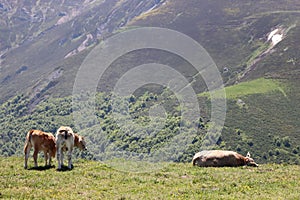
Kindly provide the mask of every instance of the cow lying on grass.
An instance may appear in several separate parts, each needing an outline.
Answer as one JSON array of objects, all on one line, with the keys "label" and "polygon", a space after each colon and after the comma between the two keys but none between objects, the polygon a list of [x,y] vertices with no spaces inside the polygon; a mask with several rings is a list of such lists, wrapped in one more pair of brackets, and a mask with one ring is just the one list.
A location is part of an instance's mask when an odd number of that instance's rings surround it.
[{"label": "cow lying on grass", "polygon": [[58,167],[59,171],[62,167],[63,165],[63,152],[66,151],[67,151],[68,163],[68,168],[71,169],[72,169],[72,153],[74,146],[77,147],[82,150],[86,150],[86,144],[84,138],[73,132],[73,131],[70,127],[64,126],[62,126],[57,130],[56,135],[57,157],[58,163]]},{"label": "cow lying on grass", "polygon": [[24,149],[25,159],[24,166],[25,170],[27,168],[27,164],[31,148],[33,147],[34,148],[34,152],[33,156],[34,160],[34,167],[38,167],[37,160],[38,154],[41,150],[42,151],[44,152],[45,162],[45,166],[51,166],[51,157],[55,157],[56,150],[55,137],[50,133],[46,133],[42,131],[38,130],[30,130],[27,134]]},{"label": "cow lying on grass", "polygon": [[233,151],[213,150],[210,150],[206,151],[202,151],[195,154],[193,158],[193,165],[196,165],[202,167],[226,167],[224,166],[232,167],[243,166],[247,165],[250,166],[259,167],[258,166],[250,156],[250,155],[249,151],[246,157],[245,157]]}]

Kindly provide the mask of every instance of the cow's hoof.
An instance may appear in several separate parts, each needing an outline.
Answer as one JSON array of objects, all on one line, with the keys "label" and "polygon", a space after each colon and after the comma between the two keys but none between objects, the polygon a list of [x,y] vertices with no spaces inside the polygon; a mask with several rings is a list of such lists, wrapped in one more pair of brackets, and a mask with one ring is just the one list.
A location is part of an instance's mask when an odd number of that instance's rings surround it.
[{"label": "cow's hoof", "polygon": [[72,164],[68,166],[68,170],[69,168],[70,170],[74,168],[73,164]]}]

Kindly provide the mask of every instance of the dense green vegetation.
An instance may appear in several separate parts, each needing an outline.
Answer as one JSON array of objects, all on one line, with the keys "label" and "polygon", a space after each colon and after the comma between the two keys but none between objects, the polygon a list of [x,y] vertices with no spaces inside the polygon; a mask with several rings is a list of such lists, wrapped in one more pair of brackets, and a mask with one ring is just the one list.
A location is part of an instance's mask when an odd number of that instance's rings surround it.
[{"label": "dense green vegetation", "polygon": [[299,151],[300,147],[299,140],[299,135],[300,125],[298,120],[300,108],[298,103],[300,99],[298,85],[300,81],[294,79],[287,85],[281,85],[280,88],[284,88],[283,93],[280,89],[274,92],[263,94],[257,94],[246,96],[239,96],[239,99],[228,100],[228,108],[227,117],[223,134],[224,140],[228,141],[228,146],[237,150],[246,148],[255,153],[261,162],[287,162],[287,159],[294,163],[299,163]]},{"label": "dense green vegetation", "polygon": [[[113,106],[112,94],[100,93],[96,95],[95,113],[80,113],[80,121],[75,124],[73,119],[80,107],[72,107],[72,98],[50,98],[33,107],[27,107],[31,103],[27,96],[16,96],[2,105],[0,114],[1,124],[1,146],[0,155],[8,156],[15,155],[21,155],[26,133],[31,129],[38,129],[54,133],[59,126],[68,125],[85,137],[88,143],[89,152],[76,152],[77,156],[90,159],[105,160],[119,157],[136,160],[190,162],[194,154],[199,151],[202,146],[204,137],[209,126],[210,110],[210,102],[206,95],[199,95],[199,102],[201,113],[201,117],[192,121],[188,121],[182,118],[181,108],[176,96],[166,89],[160,93],[145,93],[141,95],[115,99],[117,106]],[[258,163],[300,163],[299,124],[297,120],[299,116],[299,99],[297,81],[293,84],[267,79],[259,79],[254,81],[243,83],[226,88],[227,97],[227,117],[222,133],[215,146],[207,147],[212,148],[230,149],[245,154],[249,151]],[[158,105],[163,106],[165,110],[162,116],[158,111],[153,110]],[[176,146],[169,145],[179,138],[183,141]],[[94,106],[88,100],[84,107]],[[92,119],[89,115],[97,116]]]},{"label": "dense green vegetation", "polygon": [[[26,133],[31,129],[40,129],[45,131],[54,133],[59,126],[64,125],[69,125],[77,132],[79,127],[81,134],[85,136],[88,142],[91,155],[82,154],[82,156],[101,159],[101,149],[105,147],[108,148],[106,143],[113,143],[113,148],[111,151],[118,149],[134,153],[150,154],[165,145],[163,144],[177,135],[183,123],[194,123],[197,127],[204,127],[204,122],[196,119],[192,122],[182,121],[180,115],[180,110],[178,110],[178,104],[174,96],[166,98],[167,100],[160,99],[155,95],[147,93],[137,98],[133,96],[126,98],[124,102],[120,100],[117,109],[121,110],[130,109],[129,116],[120,116],[117,121],[112,109],[111,95],[100,93],[96,96],[96,121],[88,116],[88,113],[80,113],[82,120],[75,126],[73,119],[72,97],[50,99],[41,103],[31,110],[27,106],[30,102],[26,96],[17,96],[1,106],[1,126],[2,132],[0,141],[2,146],[0,154],[5,156],[18,155],[22,154],[22,148]],[[167,115],[163,122],[157,117],[151,118],[148,113],[151,106],[158,102],[167,104]],[[192,146],[181,147],[176,151],[180,151],[180,154],[172,160],[181,161],[190,161],[192,155],[197,149],[189,150],[191,155],[185,155],[185,151]],[[194,135],[193,143],[194,143],[193,149],[199,146],[201,135]],[[126,126],[123,124],[131,122],[133,126]],[[189,134],[190,129],[184,128],[185,133]],[[101,130],[95,126],[100,124]],[[168,93],[161,95],[171,95]]]},{"label": "dense green vegetation", "polygon": [[[189,163],[169,163],[161,170],[142,173],[131,173],[119,171],[99,162],[95,161],[76,160],[74,163],[74,170],[59,172],[54,167],[46,169],[42,167],[36,169],[24,170],[22,165],[23,159],[16,157],[4,158],[0,156],[0,198],[7,199],[277,199],[299,199],[299,189],[300,169],[298,165],[283,165],[271,164],[261,165],[257,168],[246,167],[230,168],[204,168],[194,167]],[[39,165],[43,163],[40,159]]]}]

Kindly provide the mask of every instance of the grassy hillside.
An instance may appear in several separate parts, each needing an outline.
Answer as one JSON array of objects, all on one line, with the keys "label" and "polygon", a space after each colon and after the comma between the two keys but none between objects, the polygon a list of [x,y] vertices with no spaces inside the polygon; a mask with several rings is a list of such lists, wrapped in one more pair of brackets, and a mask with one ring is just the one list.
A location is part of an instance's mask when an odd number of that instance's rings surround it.
[{"label": "grassy hillside", "polygon": [[[286,162],[285,158],[299,154],[300,147],[299,140],[299,135],[300,125],[298,120],[300,110],[299,103],[300,99],[299,92],[299,79],[291,79],[287,80],[281,79],[279,83],[271,91],[264,93],[241,96],[231,99],[227,101],[228,108],[226,121],[222,136],[224,140],[228,141],[227,146],[235,149],[236,150],[245,149],[255,152],[256,156],[260,157],[260,161],[267,160],[270,162],[278,161],[276,162]],[[265,87],[262,86],[257,86],[257,91],[259,91]],[[299,163],[299,157],[295,161],[295,163]]]},{"label": "grassy hillside", "polygon": [[[273,92],[282,92],[283,95],[286,95],[284,91],[285,88],[286,90],[287,85],[275,79],[270,79],[260,78],[255,80],[244,82],[237,84],[231,86],[225,87],[226,97],[229,100],[236,99],[236,101],[239,97],[243,97],[251,95],[260,94],[267,94]],[[209,93],[208,92],[204,92],[199,94],[200,97],[209,97]],[[219,91],[216,91],[216,95],[218,95]]]},{"label": "grassy hillside", "polygon": [[[58,172],[54,167],[46,169],[42,168],[25,170],[23,168],[23,159],[19,157],[12,157],[8,158],[0,157],[0,198],[5,199],[231,199],[300,199],[299,191],[300,167],[293,165],[262,165],[257,168],[244,167],[232,168],[205,168],[193,167],[191,163],[183,164],[169,164],[161,170],[144,173],[131,173],[118,171],[108,166],[95,161],[78,160],[74,162],[74,170]],[[42,164],[41,159],[39,164]]]},{"label": "grassy hillside", "polygon": [[[292,76],[277,75],[276,78],[261,79],[262,78],[251,81],[244,82],[231,86],[225,88],[227,101],[227,112],[225,124],[222,134],[221,139],[226,148],[233,149],[240,152],[252,151],[259,162],[275,162],[280,163],[287,162],[286,158],[293,160],[292,163],[300,164],[299,155],[300,148],[299,137],[299,131],[300,125],[298,121],[300,109],[299,104],[300,99],[299,92],[299,80],[296,73],[294,74],[286,72]],[[209,97],[207,93],[201,93],[199,97],[207,96]]]}]

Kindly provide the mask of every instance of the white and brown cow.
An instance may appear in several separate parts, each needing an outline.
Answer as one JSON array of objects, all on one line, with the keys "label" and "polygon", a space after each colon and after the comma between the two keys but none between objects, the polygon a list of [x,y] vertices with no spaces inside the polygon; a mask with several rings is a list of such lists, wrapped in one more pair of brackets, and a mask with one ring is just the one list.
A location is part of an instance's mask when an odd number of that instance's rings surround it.
[{"label": "white and brown cow", "polygon": [[63,152],[65,151],[67,152],[68,162],[68,168],[71,169],[72,167],[72,152],[74,147],[77,147],[82,150],[86,150],[86,144],[84,138],[73,132],[73,131],[70,127],[66,126],[62,126],[57,130],[56,135],[56,144],[57,150],[58,170],[59,168],[60,170],[63,165]]},{"label": "white and brown cow", "polygon": [[238,153],[233,151],[215,150],[208,150],[206,151],[202,151],[195,154],[193,158],[193,165],[199,166],[202,167],[226,167],[224,166],[231,167],[243,166],[246,165],[250,166],[259,167],[258,166],[250,156],[250,153],[248,152],[246,157],[245,157]]},{"label": "white and brown cow", "polygon": [[39,130],[30,130],[27,134],[25,143],[24,148],[25,159],[24,166],[25,170],[27,168],[27,164],[31,148],[33,147],[34,148],[34,152],[33,156],[34,160],[34,166],[36,167],[38,166],[37,161],[38,154],[41,150],[42,151],[44,152],[45,162],[45,166],[49,165],[50,167],[51,163],[51,157],[55,158],[56,149],[55,138],[53,134],[44,132]]}]

